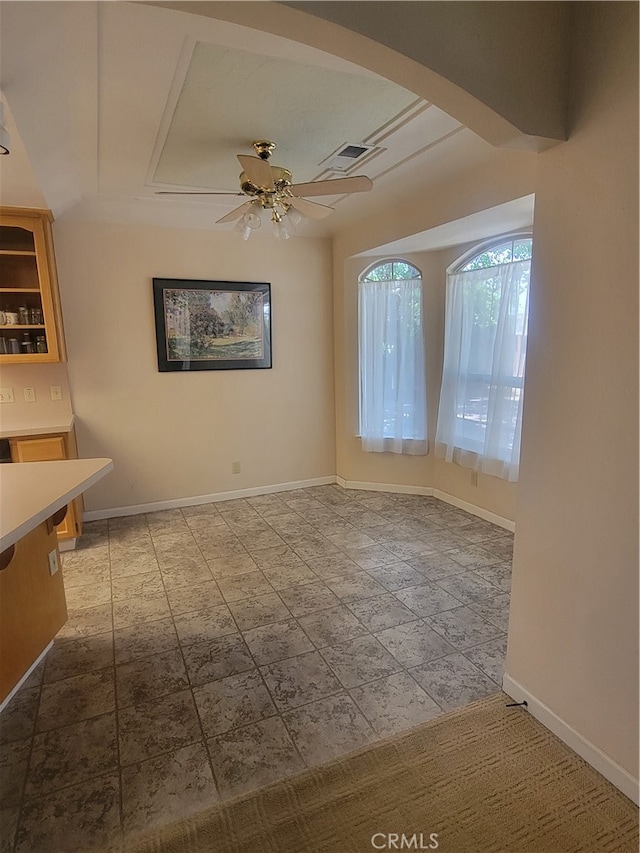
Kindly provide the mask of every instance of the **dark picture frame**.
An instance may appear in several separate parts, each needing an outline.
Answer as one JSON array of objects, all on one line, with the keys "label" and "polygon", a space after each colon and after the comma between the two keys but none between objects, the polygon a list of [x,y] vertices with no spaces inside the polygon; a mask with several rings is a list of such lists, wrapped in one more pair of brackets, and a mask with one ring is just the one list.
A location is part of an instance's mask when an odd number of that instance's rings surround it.
[{"label": "dark picture frame", "polygon": [[271,334],[271,303],[269,283],[159,278],[153,278],[153,289],[157,346],[158,368],[159,372],[205,370],[266,369],[272,367]]}]

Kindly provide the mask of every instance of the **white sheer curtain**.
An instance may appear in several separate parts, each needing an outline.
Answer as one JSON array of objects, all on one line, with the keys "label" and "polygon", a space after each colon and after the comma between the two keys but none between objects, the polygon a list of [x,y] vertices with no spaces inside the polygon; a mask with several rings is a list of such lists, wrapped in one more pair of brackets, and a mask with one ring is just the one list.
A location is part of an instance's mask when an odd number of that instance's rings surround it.
[{"label": "white sheer curtain", "polygon": [[435,453],[440,457],[510,481],[518,479],[527,332],[530,259],[488,268],[457,273],[449,277],[447,289],[444,365],[437,424]]},{"label": "white sheer curtain", "polygon": [[359,355],[360,377],[360,432],[363,449],[367,451],[400,453],[418,455],[427,453],[425,367],[422,316],[422,279],[403,279],[388,281],[360,281],[359,286]]}]

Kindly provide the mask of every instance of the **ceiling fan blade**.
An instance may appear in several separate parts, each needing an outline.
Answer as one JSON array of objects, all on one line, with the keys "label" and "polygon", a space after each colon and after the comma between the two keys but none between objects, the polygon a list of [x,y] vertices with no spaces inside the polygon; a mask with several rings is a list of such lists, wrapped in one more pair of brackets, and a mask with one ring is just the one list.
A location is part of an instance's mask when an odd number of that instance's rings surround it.
[{"label": "ceiling fan blade", "polygon": [[241,192],[223,191],[218,192],[214,191],[155,191],[156,195],[185,195],[222,196],[241,196],[245,194]]},{"label": "ceiling fan blade", "polygon": [[355,176],[351,177],[342,178],[299,184],[295,184],[288,189],[296,196],[304,196],[329,195],[371,191],[373,187],[373,183],[370,178],[363,176]]},{"label": "ceiling fan blade", "polygon": [[274,189],[274,184],[271,169],[267,161],[250,155],[237,155],[237,158],[252,184],[265,189]]},{"label": "ceiling fan blade", "polygon": [[293,196],[290,200],[292,206],[302,214],[310,218],[317,219],[322,219],[329,215],[333,212],[334,208],[305,200],[305,199]]},{"label": "ceiling fan blade", "polygon": [[222,224],[239,219],[243,214],[249,210],[255,201],[251,200],[244,203],[221,218],[215,221],[215,224]]}]

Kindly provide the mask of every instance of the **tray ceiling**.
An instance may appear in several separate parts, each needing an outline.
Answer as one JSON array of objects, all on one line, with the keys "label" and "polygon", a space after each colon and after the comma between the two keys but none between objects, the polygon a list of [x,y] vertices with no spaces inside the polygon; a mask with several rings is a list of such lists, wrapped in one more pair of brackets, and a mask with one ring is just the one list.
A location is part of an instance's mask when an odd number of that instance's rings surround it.
[{"label": "tray ceiling", "polygon": [[[256,138],[272,138],[278,145],[272,162],[290,169],[298,182],[332,176],[321,163],[345,143],[374,145],[378,149],[353,166],[352,174],[366,174],[374,180],[373,192],[359,196],[324,198],[323,203],[336,206],[336,213],[321,223],[306,223],[298,233],[329,235],[360,217],[444,178],[486,162],[494,149],[450,116],[403,88],[353,64],[310,47],[237,24],[139,3],[80,3],[6,4],[3,9],[2,72],[6,97],[42,195],[57,217],[86,218],[184,227],[223,228],[213,222],[238,204],[237,197],[176,197],[155,195],[160,188],[237,191],[239,169],[236,153],[251,153],[250,144]],[[7,161],[2,174],[15,170]],[[42,134],[44,115],[48,133]]]},{"label": "tray ceiling", "polygon": [[198,42],[194,47],[153,176],[154,182],[236,190],[239,169],[235,154],[240,153],[254,154],[249,145],[256,139],[270,139],[278,144],[272,162],[287,167],[298,181],[312,180],[321,170],[321,163],[344,143],[362,141],[397,117],[418,100],[414,94],[382,79],[323,68],[290,60]]}]

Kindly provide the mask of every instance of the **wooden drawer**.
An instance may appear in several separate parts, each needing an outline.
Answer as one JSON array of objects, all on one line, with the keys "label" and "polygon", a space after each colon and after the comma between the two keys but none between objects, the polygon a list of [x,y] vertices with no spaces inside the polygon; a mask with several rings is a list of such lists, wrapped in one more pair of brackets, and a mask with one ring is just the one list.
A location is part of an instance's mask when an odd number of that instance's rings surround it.
[{"label": "wooden drawer", "polygon": [[12,455],[13,462],[24,462],[55,461],[67,459],[64,438],[63,436],[46,436],[41,438],[17,439],[11,441]]}]

